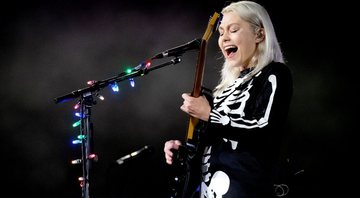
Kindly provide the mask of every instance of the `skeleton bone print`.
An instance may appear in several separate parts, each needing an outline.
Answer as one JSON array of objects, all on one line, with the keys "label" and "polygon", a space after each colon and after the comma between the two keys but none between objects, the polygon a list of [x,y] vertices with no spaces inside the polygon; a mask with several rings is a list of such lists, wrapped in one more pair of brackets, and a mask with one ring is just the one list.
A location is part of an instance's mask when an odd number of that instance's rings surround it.
[{"label": "skeleton bone print", "polygon": [[[251,98],[253,93],[251,90],[254,86],[254,81],[260,76],[262,72],[260,72],[250,80],[244,83],[244,77],[239,78],[230,86],[214,99],[214,107],[211,111],[210,116],[210,123],[220,124],[224,126],[230,126],[238,128],[250,129],[255,128],[261,128],[268,125],[269,116],[277,86],[277,80],[275,75],[269,75],[266,80],[271,91],[270,92],[267,99],[267,103],[261,111],[263,113],[255,115],[246,115],[247,112],[245,108],[254,98]],[[212,154],[212,146],[207,146],[204,152],[202,167],[203,176],[201,186],[201,198],[221,198],[227,194],[231,184],[231,179],[225,170],[220,170],[208,171],[212,164],[209,160]],[[223,138],[224,143],[230,144],[231,151],[237,149],[238,142],[230,139]]]},{"label": "skeleton bone print", "polygon": [[[223,171],[216,171],[212,177],[211,173],[208,171],[210,164],[208,161],[210,157],[211,150],[211,146],[210,146],[205,149],[205,151],[203,157],[203,162],[202,169],[204,174],[203,175],[203,181],[201,184],[201,197],[208,198],[222,198],[223,195],[226,194],[229,188],[230,184],[230,179],[228,175]],[[228,140],[231,144],[232,149],[235,150],[238,142],[236,141],[229,140],[224,138],[223,141],[228,142]]]},{"label": "skeleton bone print", "polygon": [[[248,83],[246,88],[242,90],[238,88],[243,82],[243,78],[237,79],[234,84],[225,89],[222,94],[214,99],[214,106],[219,106],[213,109],[210,114],[210,118],[212,123],[219,123],[223,125],[227,125],[229,124],[234,127],[245,128],[249,129],[250,128],[263,127],[267,125],[270,112],[276,88],[276,79],[275,75],[270,75],[268,79],[272,86],[272,91],[265,113],[262,118],[256,119],[246,119],[246,117],[244,109],[248,100],[249,100],[250,96],[249,90],[253,87],[253,79]],[[261,73],[260,71],[256,76],[260,75]]]}]

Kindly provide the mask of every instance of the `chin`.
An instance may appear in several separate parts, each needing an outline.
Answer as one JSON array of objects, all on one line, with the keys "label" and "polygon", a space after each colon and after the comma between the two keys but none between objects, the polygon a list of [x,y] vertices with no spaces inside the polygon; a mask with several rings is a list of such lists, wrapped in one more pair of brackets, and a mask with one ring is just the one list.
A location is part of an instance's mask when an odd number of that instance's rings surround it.
[{"label": "chin", "polygon": [[228,60],[230,59],[226,60],[226,63],[228,67],[232,68],[239,67],[239,65],[240,65],[238,61],[232,60]]}]

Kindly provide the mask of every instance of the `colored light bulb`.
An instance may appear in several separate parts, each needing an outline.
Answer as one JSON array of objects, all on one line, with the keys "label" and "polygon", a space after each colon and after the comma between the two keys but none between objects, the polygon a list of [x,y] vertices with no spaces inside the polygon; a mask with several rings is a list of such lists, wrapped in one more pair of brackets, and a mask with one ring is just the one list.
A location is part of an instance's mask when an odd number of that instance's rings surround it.
[{"label": "colored light bulb", "polygon": [[119,88],[117,83],[115,81],[115,83],[111,85],[112,90],[115,92],[119,92]]},{"label": "colored light bulb", "polygon": [[74,125],[72,125],[74,128],[80,125],[81,124],[81,120],[78,121],[72,124]]},{"label": "colored light bulb", "polygon": [[135,82],[133,78],[131,78],[129,79],[131,87],[135,87]]}]

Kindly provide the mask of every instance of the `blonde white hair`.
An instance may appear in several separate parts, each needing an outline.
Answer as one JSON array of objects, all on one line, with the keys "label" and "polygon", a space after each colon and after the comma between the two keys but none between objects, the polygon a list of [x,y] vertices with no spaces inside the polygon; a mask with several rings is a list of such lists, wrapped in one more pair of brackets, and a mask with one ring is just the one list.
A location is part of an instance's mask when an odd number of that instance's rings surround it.
[{"label": "blonde white hair", "polygon": [[[248,73],[245,77],[245,81],[248,80],[271,62],[280,62],[284,63],[284,60],[282,52],[276,36],[274,28],[269,15],[265,8],[257,3],[250,1],[240,1],[238,2],[234,2],[224,8],[221,13],[225,13],[232,12],[238,14],[241,19],[249,23],[253,29],[254,33],[258,32],[259,30],[263,29],[264,35],[264,40],[258,44],[255,54],[251,59],[250,64],[254,66],[251,72]],[[221,73],[221,78],[219,84],[215,87],[214,92],[215,97],[221,93],[224,89],[234,82],[240,75],[240,71],[236,68],[232,67],[225,61],[222,68]]]}]

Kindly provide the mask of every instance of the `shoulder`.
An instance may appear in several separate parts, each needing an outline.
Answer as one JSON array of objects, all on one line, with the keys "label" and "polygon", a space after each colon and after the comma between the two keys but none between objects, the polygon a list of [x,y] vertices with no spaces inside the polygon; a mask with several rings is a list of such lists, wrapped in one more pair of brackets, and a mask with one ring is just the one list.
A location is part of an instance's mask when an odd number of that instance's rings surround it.
[{"label": "shoulder", "polygon": [[277,79],[282,79],[286,81],[292,81],[292,74],[290,69],[286,64],[278,62],[272,62],[267,65],[267,66],[263,68],[263,72],[265,76],[275,75]]},{"label": "shoulder", "polygon": [[287,75],[291,75],[291,72],[289,68],[286,64],[278,62],[273,62],[269,63],[265,68],[264,66],[264,71],[267,72],[274,74],[280,74]]}]

